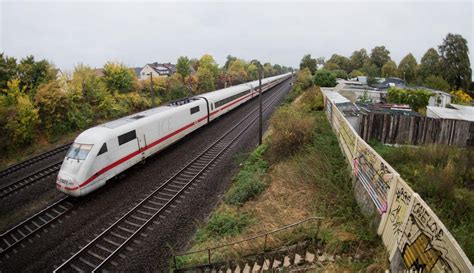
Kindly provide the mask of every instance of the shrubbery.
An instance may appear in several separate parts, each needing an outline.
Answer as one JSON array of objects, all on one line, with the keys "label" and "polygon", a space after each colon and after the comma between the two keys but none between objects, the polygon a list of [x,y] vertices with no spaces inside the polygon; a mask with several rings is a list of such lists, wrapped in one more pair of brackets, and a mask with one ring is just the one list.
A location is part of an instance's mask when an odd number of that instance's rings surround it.
[{"label": "shrubbery", "polygon": [[323,95],[319,87],[312,87],[310,88],[304,92],[300,100],[300,105],[299,109],[305,112],[307,112],[320,111],[324,109],[324,100]]},{"label": "shrubbery", "polygon": [[283,106],[274,113],[270,121],[273,132],[271,140],[271,153],[273,158],[283,158],[293,153],[300,147],[310,142],[313,136],[314,119],[311,116],[296,110],[289,106]]},{"label": "shrubbery", "polygon": [[387,96],[387,102],[391,103],[408,104],[415,111],[419,111],[427,106],[429,102],[429,99],[433,94],[428,91],[424,90],[409,90],[394,88],[389,88]]},{"label": "shrubbery", "polygon": [[316,72],[314,78],[314,84],[318,86],[325,87],[334,87],[336,84],[336,76],[330,71],[325,69],[321,69]]}]

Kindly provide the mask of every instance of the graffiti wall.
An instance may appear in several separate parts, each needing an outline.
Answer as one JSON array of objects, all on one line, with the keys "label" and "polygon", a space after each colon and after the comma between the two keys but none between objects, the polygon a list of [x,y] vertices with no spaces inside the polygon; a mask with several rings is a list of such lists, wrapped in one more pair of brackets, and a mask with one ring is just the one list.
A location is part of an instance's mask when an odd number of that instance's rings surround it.
[{"label": "graffiti wall", "polygon": [[356,183],[360,183],[381,215],[378,232],[382,239],[391,260],[396,256],[401,258],[401,262],[404,269],[414,270],[418,272],[473,272],[472,264],[458,244],[444,225],[429,207],[421,198],[377,152],[356,133],[335,104],[326,99],[326,114],[339,140],[341,148],[352,168]]}]

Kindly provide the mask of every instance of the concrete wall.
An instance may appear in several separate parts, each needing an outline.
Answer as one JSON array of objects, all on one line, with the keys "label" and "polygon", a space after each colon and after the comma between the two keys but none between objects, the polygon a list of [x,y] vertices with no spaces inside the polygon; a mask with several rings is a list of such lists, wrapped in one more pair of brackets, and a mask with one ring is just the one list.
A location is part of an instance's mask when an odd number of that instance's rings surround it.
[{"label": "concrete wall", "polygon": [[419,272],[473,272],[472,264],[448,230],[436,215],[417,193],[413,191],[394,169],[357,134],[334,104],[328,100],[325,100],[326,114],[338,138],[340,146],[352,171],[354,192],[357,201],[363,213],[369,220],[380,235],[389,255],[391,270],[395,272],[405,270],[413,270]]}]

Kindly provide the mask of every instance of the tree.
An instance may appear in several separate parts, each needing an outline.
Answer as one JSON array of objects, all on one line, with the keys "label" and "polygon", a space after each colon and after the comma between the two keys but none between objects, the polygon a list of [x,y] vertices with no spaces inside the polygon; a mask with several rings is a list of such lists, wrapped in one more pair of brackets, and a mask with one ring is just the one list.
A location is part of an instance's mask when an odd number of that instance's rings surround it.
[{"label": "tree", "polygon": [[380,71],[376,65],[374,64],[369,60],[370,61],[365,62],[361,70],[366,75],[369,77],[370,77],[374,78],[379,76]]},{"label": "tree", "polygon": [[332,72],[328,70],[324,69],[322,69],[317,71],[314,77],[314,84],[323,87],[334,87],[336,84],[336,78]]},{"label": "tree", "polygon": [[38,110],[37,110],[27,94],[25,94],[25,87],[20,87],[20,80],[14,79],[7,83],[7,89],[4,90],[5,96],[0,96],[1,101],[0,110],[1,113],[0,118],[0,123],[2,128],[5,132],[1,137],[6,137],[6,141],[16,146],[19,145],[31,143],[34,137],[35,131],[39,122]]},{"label": "tree", "polygon": [[184,98],[190,95],[189,92],[188,88],[184,85],[184,81],[182,78],[181,74],[177,73],[167,78],[167,84],[165,98],[167,101],[171,101],[179,99]]},{"label": "tree", "polygon": [[176,66],[177,72],[178,73],[179,73],[184,81],[184,77],[185,78],[190,75],[191,71],[191,64],[189,59],[185,56],[182,56],[178,58]]},{"label": "tree", "polygon": [[415,82],[416,78],[417,66],[417,62],[414,56],[410,53],[404,57],[400,62],[398,68],[400,76],[403,77],[403,78],[406,82],[411,83]]},{"label": "tree", "polygon": [[247,74],[250,80],[257,80],[258,78],[258,69],[256,65],[252,63],[250,63],[247,67]]},{"label": "tree", "polygon": [[370,56],[370,59],[373,65],[374,64],[378,69],[380,74],[381,67],[390,60],[391,60],[390,55],[390,51],[385,48],[385,46],[377,46],[372,49]]},{"label": "tree", "polygon": [[364,72],[360,70],[353,70],[349,75],[350,78],[354,78],[360,76],[365,76]]},{"label": "tree", "polygon": [[233,79],[239,83],[243,83],[243,82],[247,81],[248,77],[245,67],[246,65],[244,61],[240,59],[236,59],[229,65],[228,72],[229,76]]},{"label": "tree", "polygon": [[119,92],[123,93],[132,91],[134,84],[135,80],[135,74],[127,67],[124,64],[118,63],[109,62],[104,65],[103,69],[104,77],[102,78],[107,88],[110,92],[115,93]]},{"label": "tree", "polygon": [[347,80],[348,76],[348,75],[345,70],[340,69],[338,70],[333,70],[332,72],[336,78],[345,79]]},{"label": "tree", "polygon": [[196,58],[192,58],[191,60],[190,58],[190,63],[194,70],[197,71],[199,67],[199,60]]},{"label": "tree", "polygon": [[364,63],[368,61],[369,59],[366,49],[362,48],[362,49],[353,52],[350,58],[351,66],[353,70],[356,69],[360,70],[363,67]]},{"label": "tree", "polygon": [[329,62],[329,61],[325,63],[324,68],[324,69],[329,70],[339,70],[341,69],[339,65],[333,62]]},{"label": "tree", "polygon": [[430,75],[425,79],[424,84],[424,86],[430,88],[437,90],[446,91],[446,92],[450,90],[450,85],[445,80],[440,77],[432,75]]},{"label": "tree", "polygon": [[21,88],[26,87],[26,92],[30,94],[33,98],[37,88],[40,84],[45,83],[54,78],[55,76],[50,73],[50,68],[53,68],[46,60],[42,60],[38,62],[35,61],[34,57],[31,55],[21,60],[18,66],[18,77],[20,80],[20,84]]},{"label": "tree", "polygon": [[238,59],[236,58],[238,57],[234,57],[230,55],[229,54],[226,58],[226,63],[224,65],[224,69],[227,70],[228,70],[232,62],[233,62]]},{"label": "tree", "polygon": [[279,64],[275,64],[274,66],[273,64],[273,68],[274,70],[276,75],[278,75],[282,73],[283,73],[282,65],[281,67]]},{"label": "tree", "polygon": [[451,85],[458,89],[461,88],[467,90],[471,81],[472,72],[470,66],[469,55],[469,51],[466,39],[464,39],[461,35],[457,34],[448,33],[441,46],[439,46],[439,50],[441,57],[441,63],[443,71],[443,78]]},{"label": "tree", "polygon": [[398,72],[396,63],[394,61],[390,60],[385,64],[384,65],[381,70],[381,76],[386,78],[391,77],[398,77]]},{"label": "tree", "polygon": [[311,58],[311,54],[308,54],[304,55],[300,62],[300,70],[304,70],[302,69],[307,68],[312,72],[310,73],[314,75],[317,69],[317,60],[313,58]]},{"label": "tree", "polygon": [[317,65],[324,66],[325,62],[325,58],[323,57],[319,57],[316,59]]},{"label": "tree", "polygon": [[422,82],[426,80],[430,75],[435,76],[441,76],[440,57],[438,53],[434,48],[431,48],[427,50],[427,51],[422,57],[420,62],[418,74]]},{"label": "tree", "polygon": [[51,137],[52,136],[57,136],[65,133],[69,130],[68,126],[68,122],[65,118],[69,110],[69,98],[66,93],[61,87],[57,80],[54,80],[41,85],[35,95],[35,103],[39,110],[39,115],[41,122],[41,127],[44,132]]},{"label": "tree", "polygon": [[301,90],[305,90],[306,89],[312,85],[312,75],[310,70],[308,69],[310,68],[304,68],[304,69],[299,71],[296,76],[295,83],[296,86],[300,86]]},{"label": "tree", "polygon": [[216,88],[214,83],[215,79],[212,72],[207,68],[205,67],[199,67],[197,74],[198,82],[198,86],[197,90],[199,94],[212,91]]},{"label": "tree", "polygon": [[6,90],[8,81],[11,81],[17,74],[17,66],[16,59],[12,57],[7,56],[2,53],[0,53],[0,90],[5,88]]},{"label": "tree", "polygon": [[350,59],[344,56],[336,54],[333,54],[330,59],[326,61],[326,66],[331,63],[337,64],[338,67],[348,73],[352,71],[352,65]]},{"label": "tree", "polygon": [[213,79],[214,81],[217,77],[219,72],[218,70],[218,66],[216,62],[212,56],[208,54],[204,54],[199,61],[199,66],[198,71],[200,67],[201,68],[205,68],[212,73]]},{"label": "tree", "polygon": [[264,77],[267,77],[275,75],[275,71],[272,65],[270,64],[272,63],[264,63],[263,68],[264,73]]}]

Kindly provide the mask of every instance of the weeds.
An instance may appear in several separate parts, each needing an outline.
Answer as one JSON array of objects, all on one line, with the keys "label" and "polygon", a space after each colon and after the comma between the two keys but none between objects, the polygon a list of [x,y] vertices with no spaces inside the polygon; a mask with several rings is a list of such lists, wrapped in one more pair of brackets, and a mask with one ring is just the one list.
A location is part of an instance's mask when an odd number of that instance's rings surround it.
[{"label": "weeds", "polygon": [[227,204],[240,206],[248,200],[260,194],[266,188],[266,184],[263,178],[268,167],[268,163],[262,157],[267,148],[267,144],[265,144],[258,147],[249,157],[244,163],[242,168],[234,179],[233,185],[224,198],[224,200]]},{"label": "weeds", "polygon": [[211,217],[204,228],[198,230],[196,237],[196,242],[202,242],[210,239],[211,238],[216,239],[221,238],[226,236],[230,236],[240,234],[252,221],[251,217],[245,213],[240,213],[237,211],[230,208],[225,208],[225,209],[215,212]]}]

